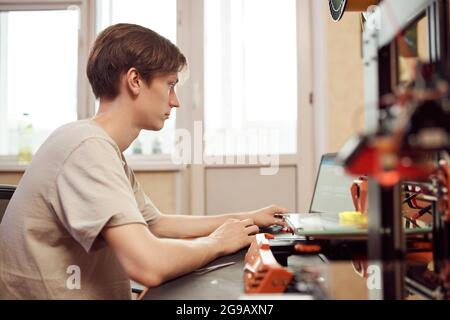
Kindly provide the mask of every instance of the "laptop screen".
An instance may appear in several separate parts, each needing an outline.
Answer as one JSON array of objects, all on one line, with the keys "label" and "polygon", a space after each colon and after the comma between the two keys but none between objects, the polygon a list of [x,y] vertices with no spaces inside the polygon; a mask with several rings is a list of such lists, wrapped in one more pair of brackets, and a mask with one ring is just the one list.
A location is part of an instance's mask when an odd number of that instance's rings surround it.
[{"label": "laptop screen", "polygon": [[320,164],[310,208],[310,212],[315,213],[337,213],[344,211],[355,211],[351,195],[351,186],[356,177],[348,175],[344,172],[343,167],[335,162],[336,154],[327,154],[322,156]]}]

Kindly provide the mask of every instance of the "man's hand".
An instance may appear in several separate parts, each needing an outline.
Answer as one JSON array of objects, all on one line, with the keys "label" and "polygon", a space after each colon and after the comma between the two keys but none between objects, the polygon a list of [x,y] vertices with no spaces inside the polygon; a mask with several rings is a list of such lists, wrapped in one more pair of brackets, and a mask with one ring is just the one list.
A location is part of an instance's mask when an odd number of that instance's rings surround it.
[{"label": "man's hand", "polygon": [[253,219],[254,223],[260,227],[265,227],[276,224],[276,225],[287,226],[287,223],[283,220],[283,215],[287,213],[287,209],[275,205],[271,205],[271,206],[256,210],[249,213],[249,218]]},{"label": "man's hand", "polygon": [[230,219],[220,226],[208,236],[215,244],[220,250],[220,254],[225,255],[230,254],[250,245],[254,238],[254,236],[259,230],[258,226],[255,225],[252,219],[239,220],[237,219]]},{"label": "man's hand", "polygon": [[275,224],[282,226],[287,226],[282,216],[288,211],[285,208],[274,205],[268,207],[252,211],[203,216],[179,215],[162,215],[158,221],[149,227],[150,231],[157,236],[163,238],[188,238],[205,237],[209,235],[230,219],[234,219],[239,221],[248,219],[252,220],[254,224],[260,227],[266,227]]}]

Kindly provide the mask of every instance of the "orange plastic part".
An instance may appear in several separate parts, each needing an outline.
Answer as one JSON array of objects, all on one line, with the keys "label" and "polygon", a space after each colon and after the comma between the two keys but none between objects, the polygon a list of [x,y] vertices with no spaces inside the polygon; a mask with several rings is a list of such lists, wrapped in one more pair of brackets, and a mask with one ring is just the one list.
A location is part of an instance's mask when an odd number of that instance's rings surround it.
[{"label": "orange plastic part", "polygon": [[294,247],[294,248],[297,252],[304,253],[320,253],[321,249],[321,247],[320,245],[312,244],[296,244]]},{"label": "orange plastic part", "polygon": [[439,202],[439,208],[443,214],[444,217],[446,221],[450,221],[450,197],[449,193],[450,187],[450,166],[448,162],[443,160],[441,160],[439,164],[439,169],[437,175],[442,186],[444,186],[447,191],[442,197]]},{"label": "orange plastic part", "polygon": [[270,245],[266,236],[267,235],[260,233],[262,234],[257,234],[248,251],[245,258],[244,277],[244,289],[247,294],[258,293],[281,293],[286,291],[287,287],[292,280],[293,274],[277,262],[270,249]]},{"label": "orange plastic part", "polygon": [[360,212],[363,214],[367,215],[367,210],[368,210],[367,206],[368,200],[367,202],[368,196],[368,184],[367,177],[363,176],[362,176],[352,182],[353,183],[350,190],[354,206],[356,211]]},{"label": "orange plastic part", "polygon": [[426,263],[430,263],[433,259],[433,253],[431,252],[416,252],[414,253],[407,253],[406,256],[406,260],[409,261],[419,262]]}]

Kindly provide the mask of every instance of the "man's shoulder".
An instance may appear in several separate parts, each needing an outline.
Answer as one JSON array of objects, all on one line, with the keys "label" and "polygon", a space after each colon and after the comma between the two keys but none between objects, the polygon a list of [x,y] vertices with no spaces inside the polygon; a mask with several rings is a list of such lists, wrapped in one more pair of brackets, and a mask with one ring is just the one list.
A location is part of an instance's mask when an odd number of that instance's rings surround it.
[{"label": "man's shoulder", "polygon": [[109,145],[116,149],[116,144],[108,134],[98,125],[91,119],[87,119],[85,120],[81,120],[69,123],[60,127],[53,132],[49,137],[46,143],[51,145],[54,144],[62,144],[70,149],[74,149],[83,144],[87,141],[95,141]]},{"label": "man's shoulder", "polygon": [[94,120],[90,119],[83,119],[85,120],[80,120],[68,123],[56,129],[52,134],[52,136],[59,135],[66,135],[64,134],[71,135],[76,134],[76,136],[80,138],[93,136],[102,137],[107,137],[107,135],[103,129],[98,125],[95,124]]},{"label": "man's shoulder", "polygon": [[41,162],[40,159],[43,158],[47,164],[52,163],[56,166],[63,164],[74,152],[90,152],[99,155],[106,152],[110,155],[115,154],[120,155],[117,145],[105,131],[91,120],[81,120],[75,122],[69,123],[58,128],[51,134],[41,147],[35,156],[36,160],[32,162]]}]

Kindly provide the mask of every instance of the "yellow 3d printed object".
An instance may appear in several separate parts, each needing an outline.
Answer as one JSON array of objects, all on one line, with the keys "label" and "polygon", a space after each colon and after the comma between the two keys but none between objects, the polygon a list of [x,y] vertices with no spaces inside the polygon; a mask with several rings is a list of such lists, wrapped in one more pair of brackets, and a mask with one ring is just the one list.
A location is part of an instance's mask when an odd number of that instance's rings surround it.
[{"label": "yellow 3d printed object", "polygon": [[339,224],[345,226],[346,226],[367,227],[368,219],[367,215],[363,215],[361,212],[355,211],[345,211],[339,213]]}]

